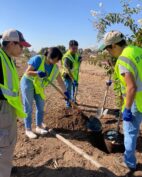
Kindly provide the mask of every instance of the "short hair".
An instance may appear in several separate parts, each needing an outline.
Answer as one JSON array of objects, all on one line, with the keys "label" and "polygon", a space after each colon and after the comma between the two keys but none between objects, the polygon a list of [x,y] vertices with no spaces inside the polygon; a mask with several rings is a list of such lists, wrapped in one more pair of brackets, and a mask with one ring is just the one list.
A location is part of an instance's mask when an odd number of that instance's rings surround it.
[{"label": "short hair", "polygon": [[58,59],[58,61],[62,59],[62,53],[59,49],[59,48],[56,47],[52,47],[48,49],[45,55],[49,58],[53,60],[56,58]]},{"label": "short hair", "polygon": [[73,46],[77,46],[78,48],[78,42],[75,40],[70,40],[69,42],[69,46],[72,47]]}]

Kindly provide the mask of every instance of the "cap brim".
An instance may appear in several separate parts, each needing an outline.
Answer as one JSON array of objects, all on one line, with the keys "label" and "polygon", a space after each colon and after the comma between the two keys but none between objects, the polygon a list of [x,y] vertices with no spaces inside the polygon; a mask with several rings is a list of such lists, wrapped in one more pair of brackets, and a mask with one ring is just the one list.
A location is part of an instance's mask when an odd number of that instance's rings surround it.
[{"label": "cap brim", "polygon": [[31,47],[31,44],[27,43],[29,42],[23,41],[24,42],[20,42],[18,43],[24,47]]},{"label": "cap brim", "polygon": [[99,51],[101,51],[105,50],[107,46],[104,44],[103,44],[99,47]]}]

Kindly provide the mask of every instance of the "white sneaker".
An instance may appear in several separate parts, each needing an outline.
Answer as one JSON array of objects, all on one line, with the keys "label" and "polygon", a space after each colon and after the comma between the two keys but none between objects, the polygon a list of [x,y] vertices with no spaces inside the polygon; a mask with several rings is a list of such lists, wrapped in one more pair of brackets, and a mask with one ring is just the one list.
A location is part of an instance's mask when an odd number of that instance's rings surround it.
[{"label": "white sneaker", "polygon": [[37,138],[37,135],[30,130],[26,130],[26,132],[25,133],[28,138],[33,139]]},{"label": "white sneaker", "polygon": [[40,135],[45,135],[49,132],[47,130],[37,127],[36,129],[36,133]]}]

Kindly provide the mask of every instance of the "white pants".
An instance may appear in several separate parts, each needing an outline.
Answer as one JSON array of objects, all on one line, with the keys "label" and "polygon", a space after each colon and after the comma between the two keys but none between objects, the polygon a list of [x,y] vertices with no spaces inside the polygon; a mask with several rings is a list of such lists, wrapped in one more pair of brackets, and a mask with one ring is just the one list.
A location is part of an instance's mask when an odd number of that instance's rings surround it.
[{"label": "white pants", "polygon": [[0,100],[0,177],[10,177],[12,165],[12,161],[14,149],[16,144],[17,135],[17,131],[16,118],[15,109],[5,100]]}]

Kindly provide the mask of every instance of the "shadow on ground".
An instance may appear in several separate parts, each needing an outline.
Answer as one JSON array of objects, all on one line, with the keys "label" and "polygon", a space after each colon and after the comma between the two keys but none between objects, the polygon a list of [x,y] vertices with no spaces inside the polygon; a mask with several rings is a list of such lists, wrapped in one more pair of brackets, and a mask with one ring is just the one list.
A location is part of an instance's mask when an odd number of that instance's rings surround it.
[{"label": "shadow on ground", "polygon": [[142,153],[142,134],[138,137],[137,142],[137,151],[141,153]]},{"label": "shadow on ground", "polygon": [[[48,161],[47,163],[41,166],[37,167],[32,167],[26,166],[16,167],[17,171],[10,176],[13,177],[136,177],[141,177],[141,173],[135,175],[136,172],[129,172],[123,176],[118,176],[114,174],[114,173],[107,169],[103,167],[102,167],[98,170],[89,170],[79,167],[59,167],[55,169],[56,168],[50,167]],[[140,169],[142,165],[142,164],[140,164]]]},{"label": "shadow on ground", "polygon": [[62,167],[55,169],[47,167],[49,166],[45,164],[43,166],[37,167],[31,167],[27,166],[17,167],[17,173],[12,175],[11,177],[106,177],[106,176],[103,172],[92,170],[87,170],[83,168],[79,167]]}]

